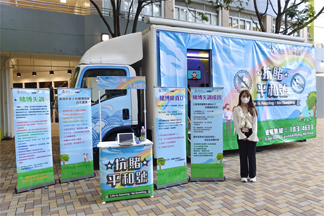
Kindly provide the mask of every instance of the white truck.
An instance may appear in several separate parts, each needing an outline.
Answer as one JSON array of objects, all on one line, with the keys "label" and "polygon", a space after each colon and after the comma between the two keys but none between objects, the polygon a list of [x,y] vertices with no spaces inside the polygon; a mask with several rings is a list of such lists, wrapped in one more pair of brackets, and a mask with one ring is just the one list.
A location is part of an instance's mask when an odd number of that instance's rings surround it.
[{"label": "white truck", "polygon": [[[96,148],[100,139],[99,130],[98,94],[96,83],[96,76],[146,76],[147,88],[147,122],[148,138],[155,142],[154,86],[171,87],[184,87],[188,89],[188,101],[189,103],[190,87],[224,87],[223,106],[224,111],[223,134],[224,150],[237,149],[236,138],[232,120],[232,111],[237,104],[239,91],[244,88],[251,92],[259,113],[259,126],[258,135],[260,139],[259,146],[312,138],[316,136],[316,112],[309,111],[313,103],[306,100],[316,100],[315,66],[313,46],[303,43],[304,38],[214,26],[157,18],[148,18],[144,20],[152,26],[142,32],[118,37],[96,44],[83,55],[73,75],[73,88],[92,88],[92,125],[93,147]],[[138,135],[143,124],[143,109],[142,96],[135,90],[105,90],[100,97],[102,109],[102,140],[115,140],[116,133],[133,131]],[[190,105],[187,105],[188,121],[187,129],[190,128]]]}]

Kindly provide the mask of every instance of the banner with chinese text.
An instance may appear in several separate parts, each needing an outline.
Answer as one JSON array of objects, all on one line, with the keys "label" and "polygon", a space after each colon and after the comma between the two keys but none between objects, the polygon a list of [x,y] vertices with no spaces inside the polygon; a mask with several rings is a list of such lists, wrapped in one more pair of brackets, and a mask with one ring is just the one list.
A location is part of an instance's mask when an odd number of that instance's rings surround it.
[{"label": "banner with chinese text", "polygon": [[127,199],[144,197],[153,196],[153,168],[152,145],[138,145],[138,146],[107,148],[100,148],[100,173],[101,193],[103,201],[110,201]]},{"label": "banner with chinese text", "polygon": [[190,117],[191,121],[191,174],[190,181],[219,180],[224,180],[223,171],[223,135],[222,130],[223,124],[222,119],[223,115],[222,108],[222,98],[223,88],[203,87],[205,88],[190,88],[191,95],[190,106],[191,113]]},{"label": "banner with chinese text", "polygon": [[128,77],[124,76],[99,76],[98,75],[97,80],[98,89],[102,90],[107,89],[144,89],[146,88],[145,77],[143,76]]},{"label": "banner with chinese text", "polygon": [[157,167],[157,188],[161,188],[188,182],[187,177],[186,145],[186,129],[185,88],[177,88],[155,87],[155,114],[156,118],[155,123],[155,139]]},{"label": "banner with chinese text", "polygon": [[70,181],[94,176],[92,139],[91,104],[91,89],[78,89],[58,88],[58,99],[59,121],[60,145],[61,176],[61,182],[68,182]]},{"label": "banner with chinese text", "polygon": [[[223,103],[223,113],[227,113],[228,118],[223,117],[223,150],[238,149],[233,120],[233,109],[238,105],[239,95],[242,89],[248,89],[251,93],[259,114],[258,119],[258,133],[259,141],[257,145],[261,146],[312,138],[316,137],[316,113],[317,107],[315,49],[310,46],[296,45],[282,43],[275,43],[251,39],[246,39],[213,35],[207,35],[165,31],[160,30],[158,34],[159,45],[158,50],[159,54],[158,65],[158,86],[175,86],[187,88],[188,84],[188,50],[210,50],[211,57],[208,65],[200,64],[195,66],[206,73],[206,79],[211,78],[211,86],[224,86]],[[207,74],[210,70],[213,74]]]},{"label": "banner with chinese text", "polygon": [[53,170],[52,144],[51,137],[50,97],[50,91],[47,89],[17,89],[12,89],[13,97],[14,124],[15,128],[15,147],[16,155],[17,177],[17,192],[27,191],[39,187],[55,184]]}]

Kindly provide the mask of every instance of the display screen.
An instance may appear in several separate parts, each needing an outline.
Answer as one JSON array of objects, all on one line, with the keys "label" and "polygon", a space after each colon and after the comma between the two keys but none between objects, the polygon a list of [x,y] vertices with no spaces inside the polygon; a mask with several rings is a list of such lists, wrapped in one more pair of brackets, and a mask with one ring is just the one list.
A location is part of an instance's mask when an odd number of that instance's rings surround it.
[{"label": "display screen", "polygon": [[201,78],[201,71],[199,70],[188,70],[188,79],[193,80],[200,80]]},{"label": "display screen", "polygon": [[134,138],[133,139],[134,135],[133,133],[121,133],[123,134],[118,134],[119,139],[117,140],[119,140],[119,144],[133,144]]}]

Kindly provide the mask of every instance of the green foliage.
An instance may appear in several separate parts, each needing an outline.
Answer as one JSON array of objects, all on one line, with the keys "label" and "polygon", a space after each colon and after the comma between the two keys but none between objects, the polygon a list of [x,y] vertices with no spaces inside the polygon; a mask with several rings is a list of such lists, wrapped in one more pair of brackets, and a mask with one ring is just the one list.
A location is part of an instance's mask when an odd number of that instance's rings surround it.
[{"label": "green foliage", "polygon": [[[231,7],[231,5],[238,9],[240,11],[244,10],[246,8],[243,8],[249,4],[247,3],[251,0],[211,0],[207,2],[217,9],[219,8],[222,9],[229,10]],[[206,21],[207,22],[209,20],[207,16],[203,13],[202,12],[198,12],[198,16],[202,21]],[[190,0],[188,0],[187,5],[188,3],[188,9],[192,10],[189,5],[193,2]]]},{"label": "green foliage", "polygon": [[221,153],[217,154],[217,158],[216,156],[217,160],[219,160],[223,159],[223,153]]},{"label": "green foliage", "polygon": [[317,102],[317,95],[315,91],[313,91],[309,93],[307,97],[306,104],[307,102],[308,110],[314,109],[313,108]]},{"label": "green foliage", "polygon": [[165,166],[165,159],[163,158],[158,158],[157,160],[157,164],[159,164],[163,166],[164,164]]},{"label": "green foliage", "polygon": [[63,160],[67,162],[69,160],[69,156],[66,154],[64,154],[60,156],[60,160],[63,161]]}]

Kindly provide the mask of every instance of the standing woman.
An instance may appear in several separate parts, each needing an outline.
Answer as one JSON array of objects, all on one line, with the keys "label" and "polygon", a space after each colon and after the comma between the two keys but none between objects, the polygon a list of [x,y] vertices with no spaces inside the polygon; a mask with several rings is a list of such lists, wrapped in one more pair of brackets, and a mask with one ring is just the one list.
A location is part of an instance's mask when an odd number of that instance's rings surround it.
[{"label": "standing woman", "polygon": [[247,90],[242,90],[240,93],[238,106],[234,110],[234,127],[237,133],[237,139],[239,148],[240,162],[240,173],[242,182],[247,182],[249,177],[249,181],[256,182],[256,145],[258,141],[257,132],[257,119],[258,113],[252,99],[250,92]]}]

